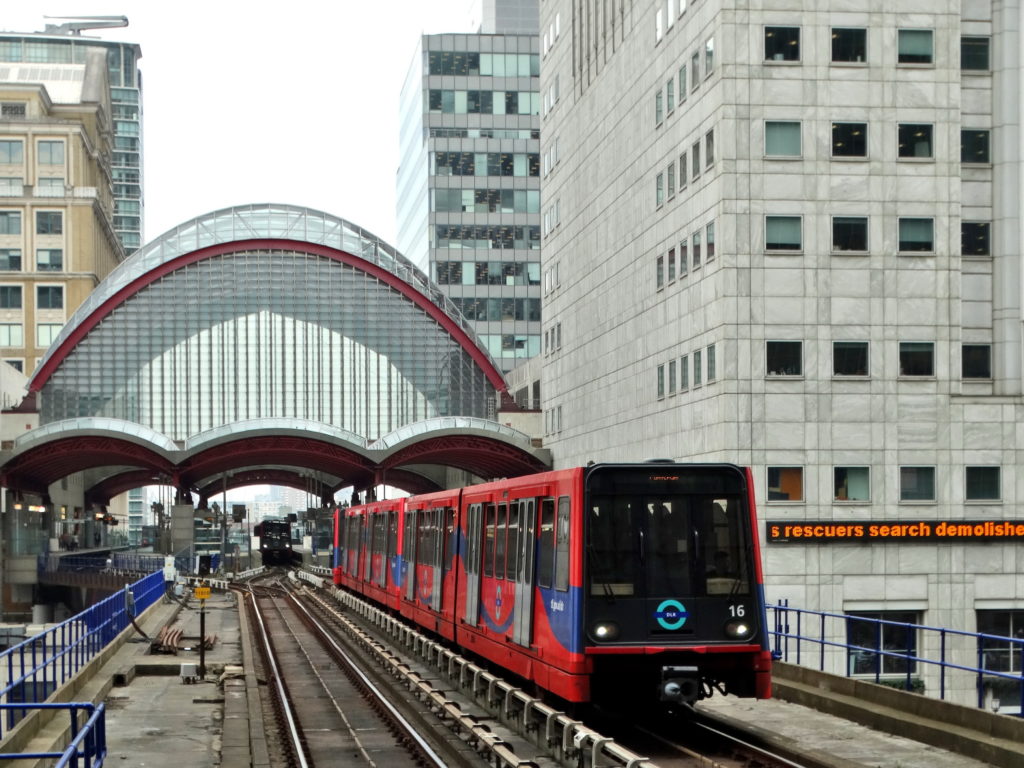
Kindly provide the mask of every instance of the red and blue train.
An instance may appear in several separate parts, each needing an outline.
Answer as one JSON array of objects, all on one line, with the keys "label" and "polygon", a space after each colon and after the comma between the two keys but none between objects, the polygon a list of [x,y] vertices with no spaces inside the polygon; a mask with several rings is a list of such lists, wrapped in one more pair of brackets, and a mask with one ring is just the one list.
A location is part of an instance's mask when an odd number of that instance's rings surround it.
[{"label": "red and blue train", "polygon": [[653,462],[632,464],[601,464],[514,478],[405,498],[372,502],[335,511],[334,581],[568,702],[663,702],[667,705],[688,704],[717,692],[757,698],[770,698],[770,659],[751,470],[730,465]]}]

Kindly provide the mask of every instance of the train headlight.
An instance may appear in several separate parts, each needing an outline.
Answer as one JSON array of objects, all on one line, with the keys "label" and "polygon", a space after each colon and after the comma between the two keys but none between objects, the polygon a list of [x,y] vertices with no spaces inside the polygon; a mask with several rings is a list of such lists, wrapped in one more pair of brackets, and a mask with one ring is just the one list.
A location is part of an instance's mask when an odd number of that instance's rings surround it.
[{"label": "train headlight", "polygon": [[609,641],[613,641],[619,637],[619,628],[616,623],[608,621],[595,623],[591,629],[591,636],[597,641],[605,642]]},{"label": "train headlight", "polygon": [[750,638],[753,633],[753,628],[748,622],[741,620],[730,620],[725,626],[725,634],[731,639],[741,640]]}]

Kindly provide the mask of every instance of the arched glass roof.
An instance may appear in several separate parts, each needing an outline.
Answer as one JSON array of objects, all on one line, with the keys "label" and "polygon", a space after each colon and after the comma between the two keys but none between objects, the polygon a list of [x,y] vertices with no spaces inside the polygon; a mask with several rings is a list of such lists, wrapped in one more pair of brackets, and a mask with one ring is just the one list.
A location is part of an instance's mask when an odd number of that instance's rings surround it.
[{"label": "arched glass roof", "polygon": [[243,421],[274,419],[321,423],[371,442],[408,424],[439,417],[493,418],[503,378],[458,311],[420,271],[379,239],[340,219],[301,207],[263,205],[232,208],[208,214],[175,228],[131,256],[105,280],[74,315],[35,372],[29,386],[40,393],[40,423],[95,416],[139,423],[178,442]]}]

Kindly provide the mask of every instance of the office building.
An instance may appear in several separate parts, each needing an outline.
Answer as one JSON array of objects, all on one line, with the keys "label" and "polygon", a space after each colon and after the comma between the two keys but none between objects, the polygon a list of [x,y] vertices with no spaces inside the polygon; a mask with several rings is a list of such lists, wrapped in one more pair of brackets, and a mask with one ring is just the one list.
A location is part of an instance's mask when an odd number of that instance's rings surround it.
[{"label": "office building", "polygon": [[398,248],[448,294],[470,321],[496,362],[505,372],[540,351],[540,256],[539,59],[536,0],[490,1],[481,7],[483,15],[479,33],[426,35],[419,42],[401,95],[400,162],[397,179]]},{"label": "office building", "polygon": [[[1024,404],[1021,375],[1021,246],[1020,3],[782,3],[751,5],[715,0],[648,0],[603,6],[548,0],[542,4],[542,159],[554,158],[543,182],[543,208],[560,211],[543,240],[545,441],[561,466],[656,457],[736,463],[753,467],[770,601],[788,598],[795,606],[1010,635],[1024,629],[1024,527],[1019,521],[1024,488]],[[877,643],[907,650],[906,634],[888,631]],[[887,657],[882,674],[896,673],[901,662]],[[844,671],[845,657],[836,653],[835,671]]]},{"label": "office building", "polygon": [[79,20],[59,24],[47,24],[44,32],[23,34],[0,32],[0,70],[17,65],[18,76],[31,78],[33,69],[42,72],[46,65],[83,64],[88,48],[101,48],[106,52],[110,90],[110,108],[108,116],[113,128],[113,153],[110,162],[114,199],[114,225],[125,252],[130,253],[142,246],[144,234],[143,230],[142,93],[142,75],[137,65],[142,55],[139,44],[103,40],[92,37],[82,36],[81,32],[102,28],[127,26],[128,20],[123,17],[97,17]]}]

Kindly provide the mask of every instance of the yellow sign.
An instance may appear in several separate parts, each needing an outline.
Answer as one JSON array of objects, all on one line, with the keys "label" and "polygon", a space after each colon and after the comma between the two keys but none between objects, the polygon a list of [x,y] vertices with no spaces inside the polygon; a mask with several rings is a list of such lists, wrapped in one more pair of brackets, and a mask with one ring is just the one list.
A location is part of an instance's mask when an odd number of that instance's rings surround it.
[{"label": "yellow sign", "polygon": [[211,590],[210,587],[200,587],[202,586],[194,588],[194,595],[197,599],[201,600],[205,600],[209,598]]}]

